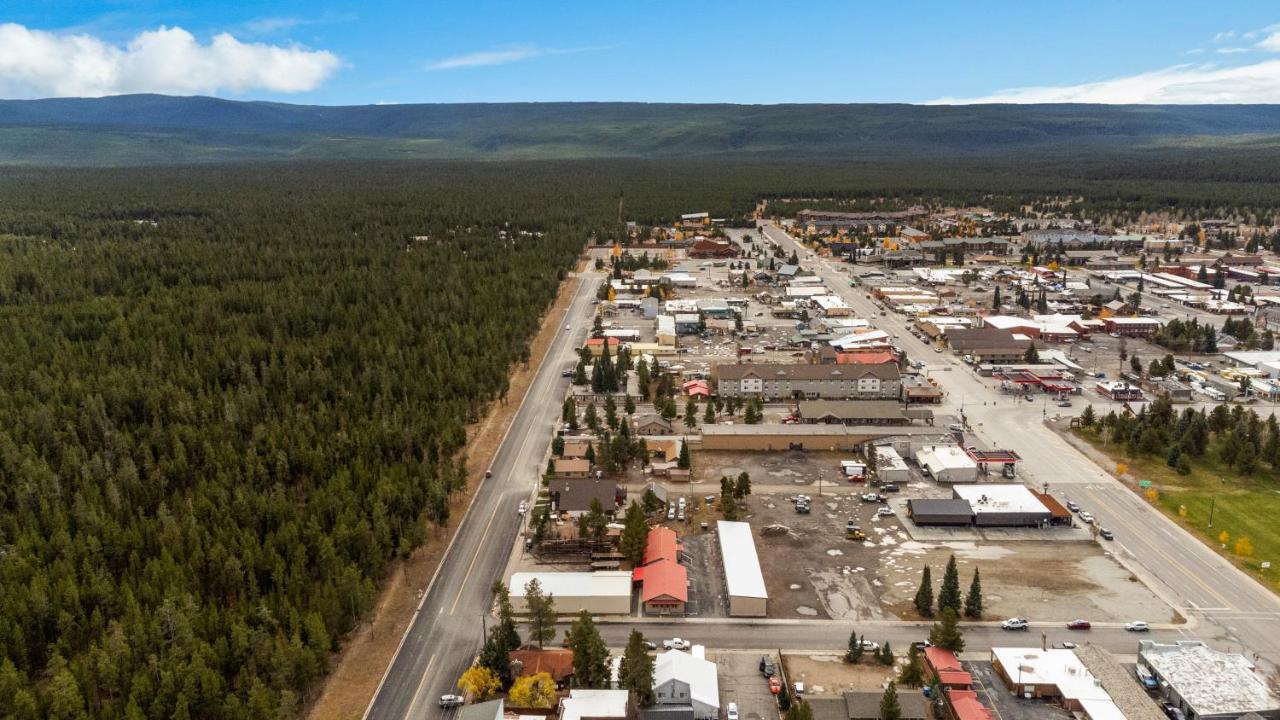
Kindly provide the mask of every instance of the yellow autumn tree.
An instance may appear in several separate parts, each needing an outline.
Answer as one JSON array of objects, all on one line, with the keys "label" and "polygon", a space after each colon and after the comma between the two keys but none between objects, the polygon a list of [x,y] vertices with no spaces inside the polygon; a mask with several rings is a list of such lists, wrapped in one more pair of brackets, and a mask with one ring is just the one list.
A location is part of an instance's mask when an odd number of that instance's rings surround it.
[{"label": "yellow autumn tree", "polygon": [[1159,501],[1159,492],[1153,488],[1149,489],[1145,492],[1145,496],[1148,501],[1154,504]]},{"label": "yellow autumn tree", "polygon": [[1128,465],[1122,462],[1117,462],[1115,468],[1116,466],[1116,473],[1118,476],[1122,476],[1127,473],[1128,469]]},{"label": "yellow autumn tree", "polygon": [[555,705],[556,697],[556,684],[548,672],[541,672],[531,676],[522,677],[516,680],[511,689],[509,695],[511,705],[518,708],[527,708],[550,709]]},{"label": "yellow autumn tree", "polygon": [[1188,508],[1184,505],[1180,505],[1178,509],[1178,513],[1180,517],[1184,518],[1188,517]]},{"label": "yellow autumn tree", "polygon": [[495,695],[501,688],[500,680],[494,672],[488,668],[478,665],[473,665],[459,678],[457,685],[465,694],[475,701],[480,702],[486,701]]},{"label": "yellow autumn tree", "polygon": [[1220,534],[1218,538],[1221,545],[1226,546],[1230,540],[1230,536],[1228,532],[1224,530]]},{"label": "yellow autumn tree", "polygon": [[1254,549],[1251,540],[1246,537],[1242,537],[1236,540],[1234,547],[1235,554],[1242,557],[1250,557],[1253,553]]}]

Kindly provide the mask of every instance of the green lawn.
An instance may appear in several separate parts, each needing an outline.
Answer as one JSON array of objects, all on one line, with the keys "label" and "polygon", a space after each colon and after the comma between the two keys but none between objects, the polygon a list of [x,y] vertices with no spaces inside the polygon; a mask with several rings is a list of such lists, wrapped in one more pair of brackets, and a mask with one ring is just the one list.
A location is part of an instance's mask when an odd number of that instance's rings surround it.
[{"label": "green lawn", "polygon": [[[1177,522],[1253,576],[1262,578],[1273,591],[1280,592],[1280,480],[1267,468],[1244,477],[1208,458],[1196,459],[1191,474],[1180,476],[1159,458],[1127,456],[1122,446],[1103,447],[1096,433],[1076,429],[1077,435],[1114,460],[1128,465],[1128,475],[1138,480],[1150,480],[1159,494],[1155,504]],[[1236,542],[1241,537],[1249,538],[1254,552],[1247,558],[1234,553]],[[1218,535],[1225,530],[1230,535],[1225,551],[1221,546]],[[1260,570],[1260,562],[1270,560],[1274,567],[1264,572]],[[1211,504],[1213,508],[1213,528],[1208,527]]]}]

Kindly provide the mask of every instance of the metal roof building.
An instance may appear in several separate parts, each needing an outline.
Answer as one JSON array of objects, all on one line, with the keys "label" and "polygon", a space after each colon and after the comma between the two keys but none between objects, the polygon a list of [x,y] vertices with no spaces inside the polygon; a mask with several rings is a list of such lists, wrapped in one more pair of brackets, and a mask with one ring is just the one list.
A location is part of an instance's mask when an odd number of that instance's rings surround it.
[{"label": "metal roof building", "polygon": [[729,600],[729,616],[765,617],[768,597],[749,523],[743,522],[718,521],[717,528]]},{"label": "metal roof building", "polygon": [[1169,702],[1182,709],[1191,720],[1231,720],[1252,712],[1267,717],[1280,717],[1280,700],[1255,672],[1253,664],[1242,654],[1220,652],[1199,641],[1179,641],[1168,645],[1144,640],[1139,643],[1138,663],[1148,668],[1166,691]]},{"label": "metal roof building", "polygon": [[1052,518],[1052,512],[1023,484],[979,484],[952,487],[954,498],[967,500],[973,509],[976,524],[980,526],[1036,526],[1048,524]]},{"label": "metal roof building", "polygon": [[593,615],[629,614],[631,609],[632,573],[627,571],[606,571],[602,572],[520,572],[512,575],[509,587],[514,611],[518,614],[526,613],[525,588],[531,580],[537,579],[544,594],[552,595],[556,611],[560,615],[576,614],[585,609]]},{"label": "metal roof building", "polygon": [[974,513],[969,501],[962,499],[909,499],[908,504],[908,515],[917,525],[928,526],[964,526],[971,525],[974,521]]},{"label": "metal roof building", "polygon": [[916,462],[938,483],[973,483],[977,481],[977,464],[966,452],[963,448],[956,445],[936,445],[923,448],[916,453]]}]

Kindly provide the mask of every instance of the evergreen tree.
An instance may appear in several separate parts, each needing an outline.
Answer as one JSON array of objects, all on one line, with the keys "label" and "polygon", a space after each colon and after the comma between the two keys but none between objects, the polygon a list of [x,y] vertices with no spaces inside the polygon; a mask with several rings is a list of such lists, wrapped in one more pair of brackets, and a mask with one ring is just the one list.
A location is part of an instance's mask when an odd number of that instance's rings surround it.
[{"label": "evergreen tree", "polygon": [[624,518],[624,527],[620,539],[620,550],[623,555],[633,566],[637,566],[642,562],[648,534],[648,528],[644,510],[634,500],[628,505]]},{"label": "evergreen tree", "polygon": [[954,609],[948,607],[941,610],[939,621],[935,622],[930,632],[929,641],[932,645],[958,653],[963,652],[964,646],[963,637],[958,625],[958,617]]},{"label": "evergreen tree", "polygon": [[745,470],[738,475],[733,491],[733,496],[738,499],[745,498],[751,494],[751,482],[749,474]]},{"label": "evergreen tree", "polygon": [[653,689],[653,676],[655,661],[646,648],[644,635],[640,631],[633,629],[630,634],[619,669],[619,688],[630,690],[640,706],[645,707],[653,705],[655,701]]},{"label": "evergreen tree", "polygon": [[862,639],[857,635],[856,630],[850,632],[847,644],[847,651],[845,655],[846,662],[851,663],[858,663],[862,657],[864,651],[862,645]]},{"label": "evergreen tree", "polygon": [[525,587],[525,602],[528,615],[526,620],[530,632],[529,639],[541,649],[547,641],[554,639],[556,632],[555,624],[557,619],[553,596],[548,593],[543,593],[540,582],[534,577]]},{"label": "evergreen tree", "polygon": [[677,462],[677,467],[681,469],[691,469],[691,464],[690,453],[687,442],[681,442],[681,447]]},{"label": "evergreen tree", "polygon": [[629,416],[635,414],[636,410],[636,404],[634,398],[629,394],[625,396],[624,405],[624,413]]},{"label": "evergreen tree", "polygon": [[964,602],[964,617],[971,619],[981,619],[984,608],[979,570],[975,567],[972,581]]},{"label": "evergreen tree", "polygon": [[600,689],[607,689],[610,682],[609,657],[608,650],[589,612],[583,609],[569,631],[569,645],[573,652],[574,685],[581,688]]},{"label": "evergreen tree", "polygon": [[895,663],[895,658],[889,642],[887,640],[878,651],[877,658],[881,665],[891,666]]},{"label": "evergreen tree", "polygon": [[931,570],[929,566],[925,566],[922,572],[922,576],[920,585],[914,599],[914,604],[917,611],[922,617],[933,617],[934,611],[934,595],[931,580]]},{"label": "evergreen tree", "polygon": [[703,417],[703,424],[708,425],[715,424],[716,420],[715,408],[714,403],[707,401]]},{"label": "evergreen tree", "polygon": [[961,610],[961,598],[958,571],[954,554],[948,561],[941,587],[938,594],[937,603],[939,611],[949,608],[958,614]]},{"label": "evergreen tree", "polygon": [[901,720],[902,716],[902,712],[896,691],[896,687],[894,682],[890,681],[882,697],[880,705],[880,720]]},{"label": "evergreen tree", "polygon": [[687,428],[693,428],[697,426],[697,405],[694,398],[691,396],[687,398],[684,416],[684,423]]},{"label": "evergreen tree", "polygon": [[911,643],[906,664],[903,665],[898,676],[897,682],[902,685],[908,687],[920,687],[924,680],[919,648],[915,643]]}]

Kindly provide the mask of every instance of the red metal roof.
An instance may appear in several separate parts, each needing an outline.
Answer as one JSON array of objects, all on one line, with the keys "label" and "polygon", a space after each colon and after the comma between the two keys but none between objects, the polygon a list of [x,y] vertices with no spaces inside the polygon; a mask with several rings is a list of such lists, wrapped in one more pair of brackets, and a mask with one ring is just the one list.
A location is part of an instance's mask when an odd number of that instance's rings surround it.
[{"label": "red metal roof", "polygon": [[938,677],[941,684],[945,687],[962,687],[967,689],[973,685],[972,675],[968,672],[952,670],[938,672]]},{"label": "red metal roof", "polygon": [[963,671],[962,665],[956,656],[949,650],[933,646],[929,646],[924,649],[927,662],[932,669],[936,672],[941,673],[945,671]]},{"label": "red metal roof", "polygon": [[836,354],[837,364],[878,364],[896,362],[893,354],[889,352],[847,352]]},{"label": "red metal roof", "polygon": [[535,648],[522,648],[509,652],[509,658],[513,661],[519,660],[522,664],[521,676],[526,677],[534,675],[540,672],[548,672],[556,682],[560,682],[573,674],[573,650],[560,648],[549,648],[540,650]]},{"label": "red metal roof", "polygon": [[643,582],[641,593],[642,602],[646,603],[666,597],[674,601],[687,602],[687,570],[674,559],[668,560],[664,559],[644,567]]},{"label": "red metal roof", "polygon": [[648,532],[642,565],[648,565],[660,560],[668,560],[677,561],[680,547],[676,533],[671,529],[664,527],[655,527]]},{"label": "red metal roof", "polygon": [[977,695],[974,691],[948,690],[948,696],[957,720],[991,720],[990,711],[977,699]]}]

